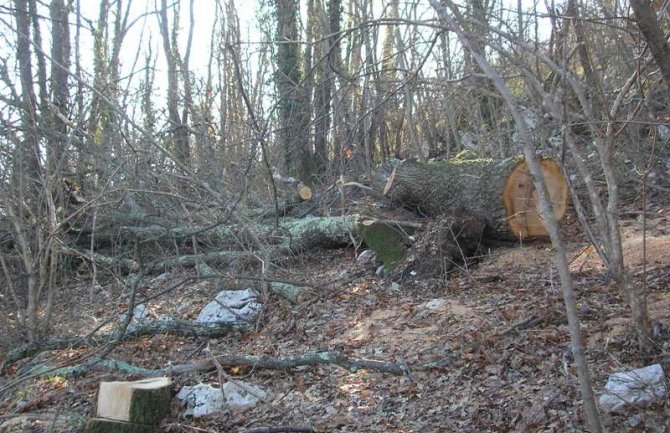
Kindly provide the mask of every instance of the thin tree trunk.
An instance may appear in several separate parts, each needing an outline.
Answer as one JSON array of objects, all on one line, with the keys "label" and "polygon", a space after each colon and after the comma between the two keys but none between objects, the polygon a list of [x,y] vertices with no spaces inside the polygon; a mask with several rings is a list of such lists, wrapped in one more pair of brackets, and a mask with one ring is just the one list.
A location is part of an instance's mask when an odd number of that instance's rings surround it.
[{"label": "thin tree trunk", "polygon": [[334,76],[331,63],[332,43],[330,24],[329,18],[326,11],[322,9],[321,1],[318,1],[314,9],[315,16],[314,18],[322,30],[321,35],[322,40],[316,44],[314,55],[316,66],[317,74],[314,92],[314,148],[317,170],[319,174],[323,173],[327,162],[327,152],[328,136],[331,125],[331,98],[333,79]]},{"label": "thin tree trunk", "polygon": [[641,32],[642,32],[652,54],[663,75],[666,85],[670,86],[670,47],[657,19],[656,15],[645,0],[630,0],[630,4],[636,16]]},{"label": "thin tree trunk", "polygon": [[[189,134],[188,130],[189,120],[189,114],[191,115],[191,119],[195,120],[197,114],[195,111],[189,66],[190,55],[192,46],[195,23],[194,18],[194,0],[189,0],[189,24],[186,51],[182,59],[179,53],[176,38],[173,42],[173,49],[179,63],[184,89],[183,105],[181,121],[181,125],[184,125],[180,138],[180,140],[185,141],[182,152],[185,152],[185,163],[190,167],[191,153],[189,143]],[[176,36],[176,30],[173,34]]]},{"label": "thin tree trunk", "polygon": [[[400,68],[402,70],[403,78],[404,111],[406,123],[406,129],[409,134],[415,157],[422,161],[427,160],[421,149],[415,125],[414,116],[414,99],[413,82],[405,55],[405,45],[398,26],[395,26],[394,33],[395,42],[398,54],[397,55]],[[391,4],[392,12],[392,17],[398,19],[399,17],[398,4],[398,0],[394,0]]]},{"label": "thin tree trunk", "polygon": [[30,15],[33,31],[33,39],[32,44],[36,47],[35,52],[35,56],[37,60],[37,83],[39,90],[39,108],[42,113],[46,113],[48,109],[47,70],[46,59],[42,47],[42,40],[40,22],[40,16],[37,10],[37,4],[36,0],[29,0],[29,7]]},{"label": "thin tree trunk", "polygon": [[[66,148],[68,129],[65,121],[68,117],[67,108],[69,97],[69,89],[68,80],[70,73],[70,53],[71,49],[69,27],[69,17],[68,10],[63,0],[52,0],[50,8],[52,27],[52,44],[51,55],[52,59],[51,76],[51,86],[52,104],[50,112],[50,137],[48,151],[49,170],[52,176],[63,169],[63,163],[67,161]],[[62,203],[57,203],[57,206],[62,206]]]},{"label": "thin tree trunk", "polygon": [[[565,132],[564,137],[587,188],[596,219],[599,240],[603,246],[595,245],[596,249],[607,266],[609,275],[615,280],[630,304],[641,351],[647,351],[649,344],[649,327],[645,296],[643,288],[634,285],[626,274],[624,263],[618,213],[618,184],[614,170],[613,152],[616,126],[612,120],[607,120],[604,133],[595,125],[602,120],[596,117],[587,92],[568,71],[565,59],[563,67],[559,66],[549,58],[538,53],[538,57],[556,73],[576,96],[588,125],[596,147],[607,186],[607,205],[601,200],[592,176],[585,164],[570,128],[570,121],[552,97],[542,90],[542,86],[534,77],[527,76],[528,80],[543,97],[545,104],[556,118],[564,125]],[[607,119],[614,119],[625,96],[635,81],[636,74],[632,75],[624,86],[607,114]]]},{"label": "thin tree trunk", "polygon": [[33,72],[31,55],[32,51],[30,35],[30,18],[27,0],[15,0],[17,31],[17,59],[19,70],[19,77],[21,84],[21,99],[22,107],[21,120],[23,132],[23,139],[21,145],[17,151],[17,156],[15,160],[14,175],[22,177],[18,181],[18,191],[26,193],[29,186],[39,179],[39,163],[41,152],[39,144],[37,127],[38,123],[37,100],[33,85]]},{"label": "thin tree trunk", "polygon": [[161,0],[161,8],[158,15],[160,28],[163,44],[164,53],[166,58],[168,79],[168,93],[167,98],[168,116],[172,133],[174,148],[173,153],[176,161],[181,165],[185,167],[190,167],[190,151],[189,147],[187,126],[183,123],[179,111],[179,72],[177,68],[178,60],[176,54],[176,47],[172,46],[169,29],[168,10],[167,0]]}]

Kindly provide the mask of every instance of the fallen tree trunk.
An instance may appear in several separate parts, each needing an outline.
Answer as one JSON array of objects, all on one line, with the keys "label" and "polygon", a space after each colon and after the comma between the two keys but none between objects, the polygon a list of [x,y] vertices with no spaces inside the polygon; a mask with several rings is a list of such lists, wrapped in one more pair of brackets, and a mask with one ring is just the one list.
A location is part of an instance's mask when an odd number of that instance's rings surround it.
[{"label": "fallen tree trunk", "polygon": [[[378,253],[385,262],[397,261],[405,253],[401,242],[404,230],[416,228],[416,223],[404,223],[400,221],[388,221],[369,219],[357,216],[336,217],[282,218],[278,228],[267,226],[255,226],[253,230],[255,235],[271,247],[264,255],[273,260],[317,248],[332,248],[348,245],[362,240]],[[178,256],[147,261],[143,266],[143,271],[150,274],[164,271],[179,266],[194,266],[201,263],[227,265],[234,261],[238,263],[255,263],[261,254],[253,251],[224,250],[197,254],[185,254]],[[154,228],[124,228],[124,230],[133,230],[137,238],[154,240],[164,235],[164,239],[173,239],[176,234],[189,233],[191,237],[204,241],[218,240],[223,243],[232,244],[237,235],[243,231],[227,227],[217,227],[210,230],[200,230],[196,228],[184,228],[169,230]],[[61,252],[90,260],[107,267],[115,267],[127,272],[135,272],[140,269],[140,264],[131,259],[110,257],[80,249],[63,247]],[[397,238],[391,239],[391,234],[397,234]]]},{"label": "fallen tree trunk", "polygon": [[[168,228],[156,225],[146,226],[120,226],[116,228],[114,233],[106,232],[100,232],[93,235],[96,241],[107,241],[112,238],[118,242],[139,240],[144,243],[148,242],[169,241],[184,239],[194,240],[198,242],[229,246],[251,244],[250,238],[255,237],[267,243],[288,245],[297,242],[313,242],[308,239],[314,233],[321,233],[324,241],[339,243],[349,241],[346,233],[351,230],[355,231],[360,219],[355,216],[334,217],[280,218],[278,227],[268,224],[230,225],[213,224],[208,226],[183,226]],[[84,241],[78,242],[87,246],[90,242],[90,237],[86,237]]]},{"label": "fallen tree trunk", "polygon": [[[458,155],[453,160],[426,163],[408,160],[396,165],[388,179],[383,194],[395,204],[405,206],[430,216],[435,216],[462,211],[485,219],[487,226],[500,236],[512,234],[520,238],[539,237],[548,236],[538,212],[538,198],[525,162],[522,158],[490,159],[473,159],[463,155]],[[540,161],[544,176],[545,184],[549,192],[557,219],[563,216],[567,207],[567,184],[561,169],[555,161],[545,158]]]},{"label": "fallen tree trunk", "polygon": [[[88,363],[69,367],[53,368],[43,366],[30,373],[34,375],[46,374],[67,376],[74,375],[80,375],[92,370],[110,370],[141,377],[151,377],[161,375],[172,377],[216,370],[216,364],[226,367],[234,367],[247,366],[256,369],[270,369],[283,370],[307,366],[334,365],[353,372],[363,370],[374,371],[398,375],[404,375],[410,373],[410,366],[403,364],[397,364],[374,360],[351,358],[339,351],[315,351],[293,356],[282,357],[226,354],[216,355],[216,362],[211,358],[189,361],[182,364],[174,364],[160,369],[149,369],[130,364],[126,362],[108,359],[103,359]],[[443,368],[442,362],[413,366],[413,370],[421,370]]]}]

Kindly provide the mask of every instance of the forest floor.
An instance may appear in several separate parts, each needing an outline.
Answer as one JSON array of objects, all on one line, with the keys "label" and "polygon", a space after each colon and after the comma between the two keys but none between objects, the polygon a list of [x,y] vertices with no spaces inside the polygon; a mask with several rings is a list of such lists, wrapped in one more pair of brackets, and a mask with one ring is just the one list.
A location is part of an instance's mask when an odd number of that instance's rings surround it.
[{"label": "forest floor", "polygon": [[[363,370],[354,372],[332,365],[308,366],[290,370],[232,369],[226,371],[238,381],[255,384],[268,392],[270,397],[253,408],[238,412],[225,412],[198,419],[185,418],[176,399],[161,428],[166,432],[241,432],[254,427],[286,425],[309,425],[319,432],[586,432],[563,306],[563,300],[550,246],[544,242],[493,248],[476,263],[441,280],[410,280],[397,285],[376,275],[374,266],[357,264],[354,249],[312,251],[271,272],[272,277],[303,281],[328,289],[306,304],[295,306],[274,294],[268,298],[259,330],[209,340],[163,335],[146,336],[120,345],[108,357],[146,368],[158,368],[219,354],[292,356],[319,350],[338,350],[351,357],[411,366],[434,361],[445,361],[443,368],[400,375]],[[658,332],[655,353],[645,358],[639,357],[622,293],[604,281],[604,270],[595,253],[589,249],[574,221],[567,221],[563,229],[567,236],[585,340],[596,395],[600,394],[610,373],[660,363],[670,373],[670,211],[659,208],[648,222],[646,244],[649,312]],[[0,432],[75,432],[80,421],[91,414],[99,381],[138,379],[121,373],[93,370],[77,377],[50,376],[25,380],[12,387],[0,403]],[[102,286],[90,297],[90,288],[85,283],[61,295],[57,329],[62,334],[88,331],[111,313],[123,311],[122,294]],[[222,287],[208,280],[187,285],[147,305],[152,315],[193,319]],[[670,432],[670,402],[650,407],[632,409],[621,414],[602,414],[607,432]],[[641,221],[633,219],[624,223],[624,246],[627,262],[637,284],[641,283],[643,266]],[[65,362],[92,350],[82,348],[44,353],[13,365],[0,379],[0,389],[13,381],[27,364]],[[218,373],[196,372],[174,378],[176,386],[218,382]],[[143,294],[149,295],[165,288],[158,278]],[[169,280],[183,276],[173,271]]]}]

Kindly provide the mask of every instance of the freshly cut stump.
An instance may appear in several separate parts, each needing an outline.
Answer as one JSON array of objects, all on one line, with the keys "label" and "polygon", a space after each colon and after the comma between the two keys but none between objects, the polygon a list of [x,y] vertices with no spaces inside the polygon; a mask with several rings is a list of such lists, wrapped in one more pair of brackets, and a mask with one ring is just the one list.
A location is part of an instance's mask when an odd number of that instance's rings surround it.
[{"label": "freshly cut stump", "polygon": [[[549,236],[539,215],[538,204],[539,200],[525,161],[518,157],[502,159],[474,158],[459,154],[454,159],[446,161],[422,162],[407,160],[396,165],[385,186],[384,193],[394,204],[405,206],[432,217],[463,212],[483,219],[496,237],[532,238]],[[544,181],[549,193],[557,219],[561,219],[566,212],[568,192],[567,183],[559,165],[551,159],[543,158],[540,163],[543,171]]]},{"label": "freshly cut stump", "polygon": [[131,382],[101,382],[98,394],[96,416],[87,422],[84,429],[85,433],[134,433],[155,431],[163,418],[167,415],[172,395],[170,378],[160,377]]}]

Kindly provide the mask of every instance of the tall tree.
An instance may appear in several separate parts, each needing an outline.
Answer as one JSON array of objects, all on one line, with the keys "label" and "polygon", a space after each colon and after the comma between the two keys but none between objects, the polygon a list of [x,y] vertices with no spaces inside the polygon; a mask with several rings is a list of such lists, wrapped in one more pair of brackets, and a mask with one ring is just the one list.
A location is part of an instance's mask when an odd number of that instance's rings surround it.
[{"label": "tall tree", "polygon": [[[474,84],[473,90],[476,96],[481,125],[491,130],[495,127],[498,113],[501,105],[500,101],[496,95],[495,89],[489,78],[484,77],[479,64],[473,60],[471,53],[466,53],[466,72],[473,75],[472,80]],[[489,34],[488,22],[490,18],[490,14],[491,4],[490,0],[474,0],[468,3],[469,13],[469,17],[467,25],[471,34],[476,35],[472,40],[472,49],[478,54],[486,58],[486,47]]]},{"label": "tall tree", "polygon": [[318,170],[322,171],[327,160],[327,140],[331,122],[331,98],[335,69],[337,65],[336,53],[334,51],[336,41],[339,36],[335,33],[339,27],[339,0],[329,0],[328,5],[328,10],[326,14],[320,1],[317,9],[318,19],[321,24],[320,28],[324,30],[319,52],[317,81],[316,85],[314,102],[315,110],[315,135],[314,146],[316,163]]},{"label": "tall tree", "polygon": [[[177,50],[176,41],[176,37],[171,36],[168,15],[168,9],[167,0],[161,0],[161,7],[158,16],[163,45],[167,66],[168,82],[167,99],[168,117],[173,139],[173,153],[176,161],[185,167],[190,167],[190,151],[187,125],[179,114],[179,66],[181,62]],[[174,23],[173,32],[176,32],[178,25]],[[187,109],[183,114],[186,119],[188,115]],[[179,3],[178,2],[174,4],[175,9]]]},{"label": "tall tree", "polygon": [[[421,150],[414,120],[414,77],[411,76],[412,72],[406,58],[406,49],[404,41],[398,26],[395,27],[395,42],[398,53],[397,57],[399,66],[402,71],[403,79],[404,115],[406,122],[406,130],[409,134],[411,144],[414,152],[414,156],[422,160],[426,160]],[[399,20],[400,15],[399,13],[398,0],[391,1],[392,17]]]},{"label": "tall tree", "polygon": [[298,20],[299,5],[297,0],[274,0],[277,14],[277,65],[275,79],[277,87],[279,100],[279,129],[278,136],[280,145],[282,149],[285,167],[288,175],[306,180],[309,178],[309,170],[310,150],[304,137],[308,131],[309,111],[306,105],[307,100],[302,83],[303,75],[300,62],[301,52],[298,37]]},{"label": "tall tree", "polygon": [[21,85],[21,118],[23,134],[23,140],[16,152],[14,174],[23,176],[19,183],[23,186],[27,183],[34,183],[39,178],[40,166],[39,162],[41,153],[38,136],[38,117],[37,96],[35,92],[33,83],[32,46],[30,27],[30,15],[27,0],[15,0],[15,7],[17,38],[16,56],[19,69],[19,77]]},{"label": "tall tree", "polygon": [[91,112],[88,119],[88,127],[90,146],[79,154],[79,172],[83,173],[91,171],[103,176],[113,162],[109,156],[122,150],[118,147],[123,141],[121,134],[121,123],[116,106],[120,98],[119,86],[120,82],[121,52],[127,32],[131,1],[126,4],[121,0],[112,3],[108,0],[100,0],[98,19],[93,31],[94,54],[93,59],[94,71],[93,86],[96,90],[91,101]]},{"label": "tall tree", "polygon": [[63,168],[62,163],[66,161],[67,123],[66,123],[69,98],[69,89],[68,80],[70,73],[70,53],[71,49],[69,27],[69,13],[64,0],[52,0],[50,7],[50,15],[52,24],[51,73],[51,101],[50,122],[49,157],[50,171],[52,175]]}]

